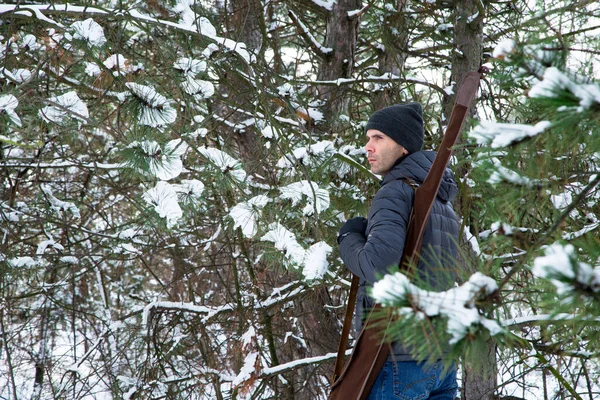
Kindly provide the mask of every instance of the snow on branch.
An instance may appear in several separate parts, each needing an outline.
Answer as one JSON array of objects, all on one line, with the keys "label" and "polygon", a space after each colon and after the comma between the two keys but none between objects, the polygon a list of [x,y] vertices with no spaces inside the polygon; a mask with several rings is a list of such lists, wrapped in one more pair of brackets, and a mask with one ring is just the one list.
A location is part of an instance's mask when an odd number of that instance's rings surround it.
[{"label": "snow on branch", "polygon": [[309,85],[331,86],[352,85],[358,85],[366,83],[392,83],[396,82],[401,83],[421,85],[428,87],[447,96],[447,93],[445,89],[437,85],[426,80],[412,77],[399,76],[391,73],[385,73],[381,75],[369,75],[359,78],[340,78],[333,80],[296,80],[297,83]]},{"label": "snow on branch", "polygon": [[314,182],[306,180],[302,180],[279,188],[281,194],[279,198],[291,200],[293,206],[296,206],[301,200],[306,199],[306,205],[302,210],[304,215],[309,216],[321,213],[330,207],[330,199],[329,192],[325,189],[321,188]]},{"label": "snow on branch", "polygon": [[456,344],[466,336],[471,326],[481,325],[493,335],[500,334],[504,330],[498,323],[483,316],[475,306],[475,301],[481,297],[487,298],[494,295],[498,289],[497,283],[493,279],[478,272],[472,275],[466,283],[461,286],[442,292],[426,291],[410,283],[409,279],[400,272],[387,275],[373,285],[372,295],[375,301],[385,306],[391,306],[399,308],[399,312],[404,315],[415,315],[420,318],[433,317],[441,315],[447,317],[447,331],[451,335],[450,344]]},{"label": "snow on branch", "polygon": [[508,168],[504,167],[499,159],[494,157],[490,160],[492,165],[490,176],[487,181],[490,185],[495,185],[502,182],[507,182],[515,185],[527,187],[532,188],[541,185],[541,180],[533,180],[527,177],[522,175],[515,171]]},{"label": "snow on branch", "polygon": [[307,27],[293,11],[289,10],[288,14],[290,18],[294,24],[298,29],[299,33],[308,43],[316,54],[320,57],[323,58],[327,57],[329,54],[333,52],[332,48],[325,47],[320,44],[316,39],[309,31]]},{"label": "snow on branch", "polygon": [[[0,5],[0,15],[5,13],[12,12],[16,14],[30,17],[34,17],[41,21],[54,25],[60,28],[66,28],[61,23],[57,22],[46,16],[43,11],[53,12],[56,8],[63,8],[66,12],[69,5],[65,5],[65,7],[61,7],[58,5],[51,4],[47,5],[28,5],[18,4],[16,5]],[[78,7],[83,9],[85,7]],[[107,12],[102,11],[103,14]],[[86,6],[85,9],[89,9]],[[71,12],[70,8],[68,11]],[[100,11],[102,10],[96,9]]]},{"label": "snow on branch", "polygon": [[71,117],[83,122],[87,121],[89,117],[89,112],[87,106],[79,97],[75,91],[70,91],[59,96],[53,96],[46,101],[52,105],[44,107],[39,111],[40,116],[47,122],[52,122],[60,124],[68,117]]},{"label": "snow on branch", "polygon": [[[112,164],[95,162],[89,163],[67,161],[56,161],[58,162],[45,163],[9,162],[1,164],[7,168],[31,168],[35,169],[40,168],[44,169],[61,168],[66,168],[66,169],[75,167],[77,168],[110,170],[123,168],[123,163],[110,163]],[[3,137],[0,135],[0,141],[3,141]]]},{"label": "snow on branch", "polygon": [[[320,356],[311,357],[295,360],[282,364],[272,367],[267,367],[263,368],[259,377],[260,378],[265,378],[271,376],[276,375],[293,370],[303,366],[310,365],[319,364],[329,360],[333,359],[337,356],[337,352],[333,353],[328,353],[324,355]],[[349,355],[351,353],[352,349],[346,350],[346,355]]]},{"label": "snow on branch", "polygon": [[481,121],[481,123],[471,130],[468,135],[475,140],[477,144],[489,144],[491,148],[500,148],[509,146],[522,141],[525,139],[536,136],[547,130],[552,124],[548,121],[542,121],[533,126],[522,124],[518,124],[498,123],[490,121]]},{"label": "snow on branch", "polygon": [[165,218],[168,228],[174,227],[183,215],[183,211],[178,202],[177,189],[167,182],[163,181],[159,181],[154,188],[152,188],[145,192],[142,196],[145,201],[154,208],[161,218]]},{"label": "snow on branch", "polygon": [[213,166],[224,174],[231,176],[234,180],[241,183],[245,180],[247,175],[240,161],[223,151],[213,147],[197,147],[198,152],[210,162]]},{"label": "snow on branch", "polygon": [[0,113],[6,113],[11,121],[18,126],[21,127],[22,125],[21,121],[15,110],[18,106],[18,99],[11,94],[8,94],[0,96]]},{"label": "snow on branch", "polygon": [[201,35],[215,42],[236,53],[248,64],[254,61],[254,57],[248,52],[244,43],[238,42],[225,38],[217,36],[214,28],[206,18],[201,17],[192,19],[188,18],[180,22],[174,22],[156,18],[146,15],[135,9],[102,9],[94,7],[84,6],[76,6],[68,4],[56,4],[34,5],[29,4],[7,5],[0,5],[0,15],[11,12],[20,15],[34,17],[40,20],[56,26],[62,29],[65,29],[64,25],[46,16],[45,13],[57,13],[89,15],[117,16],[128,17],[138,21],[165,26],[178,30]]},{"label": "snow on branch", "polygon": [[332,11],[334,4],[338,1],[336,0],[311,0],[314,4],[327,10],[328,11]]},{"label": "snow on branch", "polygon": [[549,280],[557,289],[558,295],[569,295],[576,292],[588,292],[593,294],[600,295],[600,267],[593,267],[589,264],[584,262],[578,261],[574,246],[570,244],[564,245],[559,243],[555,243],[545,248],[545,255],[535,258],[533,265],[532,272],[535,276]]},{"label": "snow on branch", "polygon": [[352,19],[356,19],[359,18],[371,7],[372,3],[369,3],[360,9],[354,10],[348,12],[348,18]]},{"label": "snow on branch", "polygon": [[268,196],[262,195],[258,195],[246,201],[239,203],[231,209],[228,215],[234,222],[233,227],[235,230],[239,226],[243,235],[248,238],[251,238],[255,236],[258,230],[258,221],[262,214],[262,210],[268,203],[272,201]]},{"label": "snow on branch", "polygon": [[570,92],[580,100],[580,111],[584,109],[588,109],[595,104],[600,104],[600,86],[596,84],[591,84],[579,83],[555,67],[550,67],[545,70],[542,80],[534,85],[530,90],[528,94],[530,98],[545,97],[553,98],[558,96],[561,91],[565,90]]},{"label": "snow on branch", "polygon": [[51,205],[51,208],[57,212],[66,212],[67,210],[71,212],[75,218],[80,218],[80,213],[78,207],[74,203],[60,200],[55,197],[52,190],[50,186],[43,183],[40,187],[44,193],[47,199]]},{"label": "snow on branch", "polygon": [[123,165],[134,169],[141,173],[148,173],[152,176],[162,180],[168,181],[180,175],[184,170],[182,159],[188,147],[186,143],[181,141],[181,139],[174,139],[162,146],[157,142],[153,140],[135,141],[126,147],[135,155],[132,159],[125,162]]},{"label": "snow on branch", "polygon": [[557,314],[546,314],[530,315],[508,319],[500,321],[501,325],[508,328],[516,328],[528,325],[536,325],[558,323],[563,322],[571,324],[575,320],[581,320],[590,323],[600,323],[600,317],[582,317],[579,315],[567,313],[559,313]]},{"label": "snow on branch", "polygon": [[96,22],[91,18],[89,18],[83,21],[77,21],[71,25],[71,28],[74,32],[72,38],[82,40],[90,47],[100,47],[104,45],[107,41],[102,27]]},{"label": "snow on branch", "polygon": [[201,306],[190,303],[166,301],[156,301],[147,304],[143,309],[143,317],[142,321],[143,325],[147,325],[150,318],[150,313],[156,310],[177,311],[181,311],[196,314],[201,314],[206,315],[203,319],[204,323],[215,315],[225,312],[231,312],[236,308],[231,304],[227,304],[217,307]]},{"label": "snow on branch", "polygon": [[321,165],[336,152],[333,141],[326,140],[310,144],[310,145],[295,148],[292,153],[285,154],[277,161],[277,167],[281,169],[286,176],[292,176],[297,172],[295,168],[298,164],[309,167]]},{"label": "snow on branch", "polygon": [[[177,311],[203,315],[201,322],[205,324],[212,319],[220,315],[234,312],[237,307],[233,304],[226,304],[219,306],[202,306],[190,303],[166,301],[157,301],[146,304],[141,311],[143,316],[142,322],[146,326],[154,310]],[[282,287],[274,289],[272,293],[267,299],[260,301],[257,300],[254,306],[254,310],[262,310],[286,303],[292,300],[296,297],[304,293],[305,288],[301,281],[294,281]]]},{"label": "snow on branch", "polygon": [[124,84],[140,102],[140,108],[138,117],[138,121],[141,125],[145,125],[153,127],[158,127],[170,124],[176,121],[177,111],[171,105],[169,100],[164,96],[160,94],[151,86],[139,84],[132,82],[128,82]]},{"label": "snow on branch", "polygon": [[321,241],[311,245],[308,249],[304,249],[298,242],[295,235],[281,224],[277,222],[269,225],[269,230],[265,235],[261,237],[261,241],[268,241],[273,243],[275,248],[283,252],[287,263],[291,266],[297,268],[302,268],[305,279],[309,280],[320,279],[324,276],[328,268],[327,256],[334,250],[326,243]]},{"label": "snow on branch", "polygon": [[[299,368],[310,365],[317,365],[337,357],[337,351],[319,356],[309,357],[295,360],[271,367],[265,366],[258,366],[255,357],[256,353],[250,353],[245,361],[244,366],[243,370],[236,376],[213,370],[204,372],[219,375],[222,382],[231,382],[235,385],[239,385],[244,382],[243,378],[250,379],[254,376],[258,380],[282,374],[286,372],[293,371]],[[352,349],[347,349],[346,354],[347,355],[351,354]],[[254,372],[258,372],[258,374],[251,374]]]}]

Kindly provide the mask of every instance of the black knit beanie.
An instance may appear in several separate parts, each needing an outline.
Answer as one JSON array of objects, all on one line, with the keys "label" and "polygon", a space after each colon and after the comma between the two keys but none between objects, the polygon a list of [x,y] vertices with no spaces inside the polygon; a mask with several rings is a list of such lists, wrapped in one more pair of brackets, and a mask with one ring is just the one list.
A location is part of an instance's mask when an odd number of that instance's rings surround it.
[{"label": "black knit beanie", "polygon": [[424,137],[424,130],[421,104],[416,102],[410,103],[393,105],[377,111],[371,116],[366,126],[365,130],[374,129],[381,131],[406,149],[410,154],[421,150],[423,145]]}]

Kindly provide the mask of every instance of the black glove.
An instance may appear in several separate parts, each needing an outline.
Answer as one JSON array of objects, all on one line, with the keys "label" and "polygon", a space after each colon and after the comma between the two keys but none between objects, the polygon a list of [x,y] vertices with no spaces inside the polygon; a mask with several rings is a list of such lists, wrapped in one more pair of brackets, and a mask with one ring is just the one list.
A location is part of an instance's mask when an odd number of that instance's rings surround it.
[{"label": "black glove", "polygon": [[367,224],[368,220],[363,217],[355,217],[346,221],[340,229],[339,235],[337,239],[338,244],[351,232],[355,232],[359,233],[363,235],[365,234],[367,228]]}]

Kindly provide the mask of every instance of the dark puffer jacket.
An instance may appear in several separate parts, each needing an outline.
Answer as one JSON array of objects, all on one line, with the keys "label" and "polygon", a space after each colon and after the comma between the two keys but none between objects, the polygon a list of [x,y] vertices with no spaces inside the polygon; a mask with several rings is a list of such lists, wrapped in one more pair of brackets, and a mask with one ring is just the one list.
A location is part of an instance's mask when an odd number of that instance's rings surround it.
[{"label": "dark puffer jacket", "polygon": [[[405,243],[407,226],[413,202],[415,190],[402,179],[410,178],[419,184],[423,182],[434,160],[436,153],[431,151],[421,151],[409,155],[384,176],[382,186],[373,199],[369,214],[365,236],[356,232],[351,232],[340,242],[340,253],[345,264],[361,281],[358,293],[355,317],[355,327],[357,334],[361,329],[365,311],[371,308],[374,303],[365,290],[389,271],[397,271]],[[426,282],[431,289],[439,291],[449,289],[454,282],[459,228],[458,220],[451,203],[459,191],[451,171],[446,169],[423,239],[420,262],[414,275],[420,280]],[[409,361],[413,359],[400,343],[395,343],[393,347],[394,358],[398,361]]]}]

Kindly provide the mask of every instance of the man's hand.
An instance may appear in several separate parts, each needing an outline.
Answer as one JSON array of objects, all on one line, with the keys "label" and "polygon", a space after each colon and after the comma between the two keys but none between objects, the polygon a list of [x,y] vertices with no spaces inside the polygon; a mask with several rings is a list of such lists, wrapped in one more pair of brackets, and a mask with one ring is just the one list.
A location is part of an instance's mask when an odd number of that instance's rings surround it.
[{"label": "man's hand", "polygon": [[350,232],[356,232],[364,235],[367,227],[367,219],[363,217],[355,217],[346,221],[340,230],[338,238],[337,237],[338,245]]}]

